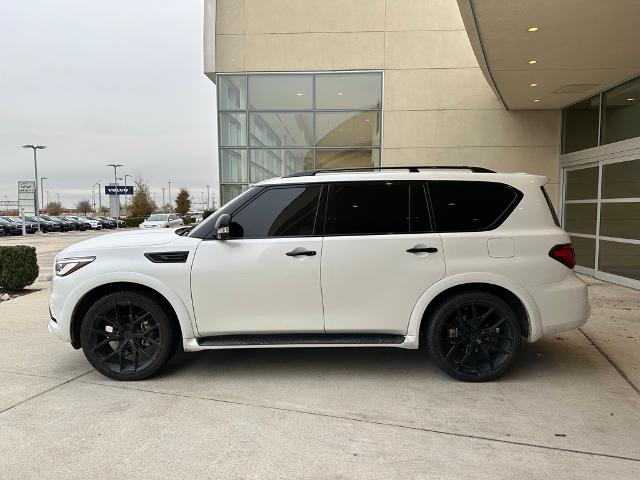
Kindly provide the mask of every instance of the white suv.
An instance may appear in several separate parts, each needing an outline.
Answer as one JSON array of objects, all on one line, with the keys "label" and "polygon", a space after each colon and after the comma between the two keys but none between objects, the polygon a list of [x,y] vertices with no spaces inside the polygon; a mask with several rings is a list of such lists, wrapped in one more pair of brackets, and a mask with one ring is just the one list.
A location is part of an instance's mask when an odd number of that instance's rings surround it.
[{"label": "white suv", "polygon": [[477,167],[439,168],[409,167],[354,171],[308,171],[262,182],[240,195],[195,228],[118,233],[85,240],[57,254],[51,296],[49,329],[83,351],[91,364],[104,375],[121,380],[138,380],[152,375],[168,361],[180,343],[187,352],[209,349],[284,347],[424,347],[442,370],[461,381],[484,381],[498,377],[514,362],[523,339],[532,342],[547,334],[581,326],[590,314],[586,285],[573,273],[574,255],[568,235],[560,228],[543,186],[548,178],[524,174],[499,174]]}]

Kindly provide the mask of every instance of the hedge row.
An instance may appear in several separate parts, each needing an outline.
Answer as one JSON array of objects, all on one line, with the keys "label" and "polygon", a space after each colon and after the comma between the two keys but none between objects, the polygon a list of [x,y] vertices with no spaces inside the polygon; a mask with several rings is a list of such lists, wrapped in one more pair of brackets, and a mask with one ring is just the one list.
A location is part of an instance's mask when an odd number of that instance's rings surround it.
[{"label": "hedge row", "polygon": [[36,280],[39,274],[39,268],[37,262],[36,251],[34,247],[19,245],[17,246],[6,246],[0,247],[0,290],[9,291],[18,291],[31,284]]},{"label": "hedge row", "polygon": [[130,217],[124,219],[125,225],[127,227],[137,227],[146,219],[143,217]]}]

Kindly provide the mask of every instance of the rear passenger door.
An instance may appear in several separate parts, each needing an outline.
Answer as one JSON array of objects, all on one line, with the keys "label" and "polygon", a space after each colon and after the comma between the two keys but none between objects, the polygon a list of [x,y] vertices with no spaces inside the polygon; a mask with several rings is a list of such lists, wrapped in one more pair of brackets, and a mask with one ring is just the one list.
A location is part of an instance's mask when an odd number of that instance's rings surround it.
[{"label": "rear passenger door", "polygon": [[342,182],[329,185],[322,255],[321,271],[325,326],[326,333],[357,332],[405,334],[412,309],[424,291],[444,276],[445,268],[441,238],[433,230],[428,208],[425,182],[389,181],[371,182]]}]

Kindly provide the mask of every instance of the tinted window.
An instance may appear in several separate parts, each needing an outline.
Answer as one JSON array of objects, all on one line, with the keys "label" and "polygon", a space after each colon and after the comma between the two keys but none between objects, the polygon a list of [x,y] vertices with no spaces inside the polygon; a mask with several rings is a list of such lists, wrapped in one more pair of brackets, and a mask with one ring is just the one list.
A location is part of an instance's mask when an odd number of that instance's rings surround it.
[{"label": "tinted window", "polygon": [[304,236],[313,234],[315,220],[321,187],[320,185],[312,185],[308,186],[302,186],[268,189],[232,216],[231,225],[231,237],[236,238],[259,238],[285,236]]},{"label": "tinted window", "polygon": [[416,233],[432,231],[430,217],[428,212],[427,199],[425,186],[422,182],[421,184],[412,184],[411,189],[411,232],[416,232]]},{"label": "tinted window", "polygon": [[358,182],[356,183],[338,183],[330,186],[325,233],[329,235],[386,234],[393,233],[409,233],[409,184],[405,183],[383,182],[370,183]]},{"label": "tinted window", "polygon": [[503,184],[487,182],[441,181],[429,182],[429,192],[434,211],[436,228],[439,231],[474,231],[489,230],[497,227],[512,210],[521,198],[522,194],[513,188]]}]

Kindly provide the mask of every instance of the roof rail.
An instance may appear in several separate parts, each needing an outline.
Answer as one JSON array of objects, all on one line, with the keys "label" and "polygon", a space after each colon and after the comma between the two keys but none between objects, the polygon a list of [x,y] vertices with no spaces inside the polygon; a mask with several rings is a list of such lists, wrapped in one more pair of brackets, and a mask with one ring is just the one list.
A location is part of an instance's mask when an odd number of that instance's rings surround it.
[{"label": "roof rail", "polygon": [[483,167],[471,166],[439,166],[429,165],[427,166],[399,166],[377,167],[362,167],[346,168],[324,169],[313,169],[296,172],[285,176],[283,178],[314,176],[319,173],[331,173],[354,172],[380,171],[387,170],[407,170],[412,173],[419,173],[420,170],[429,169],[441,169],[468,170],[474,173],[497,173],[494,171]]}]

